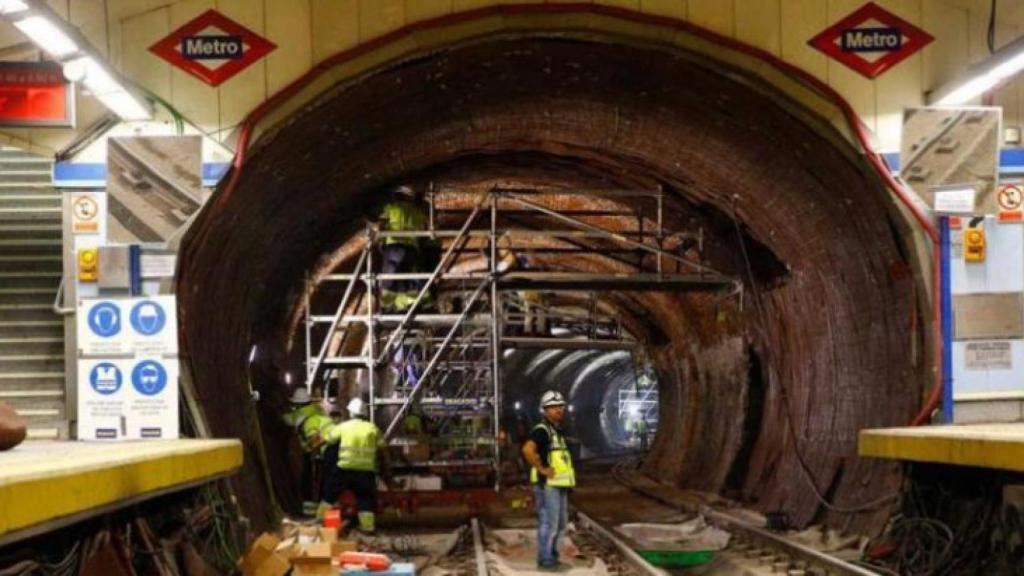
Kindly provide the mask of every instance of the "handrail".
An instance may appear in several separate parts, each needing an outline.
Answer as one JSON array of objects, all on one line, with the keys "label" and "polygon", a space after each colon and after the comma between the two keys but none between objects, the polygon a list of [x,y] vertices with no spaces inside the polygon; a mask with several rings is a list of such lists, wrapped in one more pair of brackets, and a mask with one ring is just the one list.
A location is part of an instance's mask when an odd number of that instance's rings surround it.
[{"label": "handrail", "polygon": [[52,311],[56,314],[63,316],[75,315],[76,311],[76,307],[65,307],[61,306],[62,299],[63,299],[65,283],[64,279],[62,276],[52,307]]},{"label": "handrail", "polygon": [[504,198],[552,217],[578,228],[603,235],[608,238],[626,245],[649,252],[658,256],[662,256],[694,269],[701,273],[709,273],[721,277],[728,277],[709,267],[701,265],[685,259],[663,249],[650,246],[644,243],[633,240],[620,233],[610,231],[595,225],[581,221],[536,203],[512,196],[501,196]]}]

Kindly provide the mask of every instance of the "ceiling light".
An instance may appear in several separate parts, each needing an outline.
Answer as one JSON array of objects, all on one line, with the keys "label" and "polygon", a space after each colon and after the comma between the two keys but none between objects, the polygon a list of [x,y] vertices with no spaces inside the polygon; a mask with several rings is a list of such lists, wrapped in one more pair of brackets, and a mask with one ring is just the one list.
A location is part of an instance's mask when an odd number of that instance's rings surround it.
[{"label": "ceiling light", "polygon": [[24,11],[28,9],[28,5],[22,0],[0,0],[0,15],[12,14]]},{"label": "ceiling light", "polygon": [[1024,36],[1014,41],[997,51],[992,56],[980,63],[971,67],[965,77],[942,86],[931,94],[928,100],[931,105],[944,106],[958,106],[968,103],[1024,70]]},{"label": "ceiling light", "polygon": [[98,61],[91,57],[85,56],[65,63],[63,68],[65,76],[70,80],[80,80],[89,91],[108,108],[124,120],[146,120],[152,117],[151,111],[115,79]]},{"label": "ceiling light", "polygon": [[60,28],[44,16],[31,16],[27,18],[15,21],[14,25],[40,48],[56,59],[62,59],[79,51],[77,44]]}]

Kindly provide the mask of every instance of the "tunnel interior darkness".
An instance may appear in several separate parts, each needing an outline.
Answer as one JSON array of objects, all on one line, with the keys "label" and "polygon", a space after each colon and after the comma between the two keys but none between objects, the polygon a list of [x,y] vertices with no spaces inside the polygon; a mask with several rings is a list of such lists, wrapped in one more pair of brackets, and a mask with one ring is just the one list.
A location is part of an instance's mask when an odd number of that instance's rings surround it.
[{"label": "tunnel interior darkness", "polygon": [[[795,104],[776,91],[727,67],[666,49],[602,39],[522,34],[490,37],[388,65],[337,86],[256,143],[230,196],[221,188],[184,240],[179,296],[187,364],[215,434],[245,438],[246,464],[236,481],[241,505],[259,526],[268,516],[273,496],[285,501],[296,479],[286,458],[290,431],[279,422],[286,398],[282,372],[302,373],[292,344],[305,274],[345,269],[352,264],[345,251],[395,183],[484,188],[493,185],[663,189],[667,195],[666,226],[673,230],[703,230],[701,261],[744,280],[743,299],[700,293],[651,292],[609,295],[606,301],[650,352],[659,383],[659,431],[643,468],[652,477],[681,486],[730,494],[761,510],[785,510],[798,526],[824,518],[855,530],[877,528],[887,511],[825,515],[809,485],[841,504],[855,504],[896,490],[901,480],[897,467],[856,458],[856,434],[859,428],[905,424],[917,407],[924,372],[914,282],[894,220],[901,218],[871,168],[823,134],[825,125],[809,125],[789,112]],[[624,359],[567,352],[548,357],[514,356],[505,369],[520,376],[532,366],[546,378],[615,381],[627,370]],[[536,258],[544,269],[619,272],[633,269],[609,256],[568,257],[555,253]],[[579,413],[593,414],[607,403],[598,386],[581,385]],[[254,404],[249,387],[261,393]]]}]

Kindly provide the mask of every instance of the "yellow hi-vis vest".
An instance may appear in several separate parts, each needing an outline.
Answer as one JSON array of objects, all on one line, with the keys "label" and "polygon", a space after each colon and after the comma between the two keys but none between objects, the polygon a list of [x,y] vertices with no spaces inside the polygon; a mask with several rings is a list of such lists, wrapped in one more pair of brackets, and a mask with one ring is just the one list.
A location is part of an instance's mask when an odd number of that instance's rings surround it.
[{"label": "yellow hi-vis vest", "polygon": [[[406,200],[398,200],[385,205],[382,211],[382,217],[387,223],[388,230],[395,231],[426,231],[428,226],[428,214],[420,204]],[[389,237],[385,239],[385,244],[401,243],[417,247],[420,243],[417,238],[399,238]]]},{"label": "yellow hi-vis vest", "polygon": [[364,471],[376,472],[376,453],[379,445],[380,429],[375,425],[365,420],[353,418],[335,426],[328,432],[328,442],[339,441],[338,462],[338,467],[345,470]]},{"label": "yellow hi-vis vest", "polygon": [[[535,425],[534,430],[541,428],[546,430],[550,439],[550,445],[548,455],[548,466],[554,469],[554,476],[546,479],[546,485],[552,487],[570,488],[575,486],[575,475],[570,453],[562,435],[546,422]],[[531,468],[530,479],[532,484],[537,484],[539,480],[539,474],[537,468]]]}]

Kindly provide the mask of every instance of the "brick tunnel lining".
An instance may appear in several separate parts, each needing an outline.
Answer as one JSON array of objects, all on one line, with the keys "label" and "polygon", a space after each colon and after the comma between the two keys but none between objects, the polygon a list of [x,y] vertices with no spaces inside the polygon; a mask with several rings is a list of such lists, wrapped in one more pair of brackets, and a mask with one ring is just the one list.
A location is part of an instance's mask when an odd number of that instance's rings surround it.
[{"label": "brick tunnel lining", "polygon": [[[799,525],[816,518],[820,509],[807,487],[787,432],[780,385],[785,385],[800,448],[821,491],[832,485],[839,504],[861,501],[890,491],[900,482],[895,468],[855,459],[856,431],[863,427],[905,424],[918,404],[922,368],[913,353],[913,282],[890,227],[890,202],[873,173],[770,98],[716,69],[667,52],[617,44],[541,38],[497,38],[402,62],[338,87],[256,144],[231,198],[220,191],[185,240],[179,294],[188,364],[215,434],[246,438],[246,466],[237,480],[241,503],[259,527],[267,516],[269,500],[254,442],[258,434],[253,417],[239,417],[239,407],[250,403],[247,379],[264,394],[257,408],[271,467],[286,446],[276,418],[284,392],[262,383],[263,364],[247,365],[253,342],[281,341],[304,272],[358,229],[384,187],[460,159],[532,153],[586,166],[598,164],[609,182],[657,181],[678,198],[666,219],[670,228],[685,228],[693,212],[722,215],[735,211],[745,233],[765,246],[791,269],[785,283],[761,286],[763,319],[748,305],[736,330],[719,327],[710,315],[683,313],[703,307],[669,296],[645,298],[649,317],[670,340],[657,354],[661,387],[661,432],[654,443],[647,471],[676,484],[721,491],[741,442],[745,371],[735,369],[749,343],[760,352],[768,382],[761,427],[747,463],[742,495],[763,509],[786,509]],[[710,250],[736,265],[736,242],[724,235]],[[841,519],[850,528],[876,528],[883,512]]]}]

